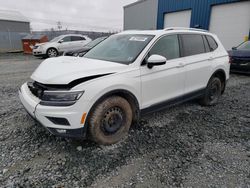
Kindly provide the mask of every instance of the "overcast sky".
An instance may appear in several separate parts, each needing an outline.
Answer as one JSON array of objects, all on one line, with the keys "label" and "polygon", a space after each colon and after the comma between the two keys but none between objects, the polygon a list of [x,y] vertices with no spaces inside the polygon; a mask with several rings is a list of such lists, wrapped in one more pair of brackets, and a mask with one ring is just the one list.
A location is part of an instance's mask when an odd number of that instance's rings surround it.
[{"label": "overcast sky", "polygon": [[33,30],[38,30],[49,29],[56,26],[56,22],[59,21],[62,23],[63,29],[67,28],[72,29],[98,31],[117,31],[123,29],[123,6],[132,3],[137,0],[0,0],[0,9],[8,10],[17,10],[27,17],[31,22],[31,26]]}]

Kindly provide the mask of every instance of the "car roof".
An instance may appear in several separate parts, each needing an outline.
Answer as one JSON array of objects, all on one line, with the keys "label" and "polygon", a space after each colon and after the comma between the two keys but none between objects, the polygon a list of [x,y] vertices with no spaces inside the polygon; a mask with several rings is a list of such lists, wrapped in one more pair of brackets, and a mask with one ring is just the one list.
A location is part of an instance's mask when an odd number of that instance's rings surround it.
[{"label": "car roof", "polygon": [[58,36],[60,37],[73,36],[79,36],[88,37],[86,35],[78,34],[67,34],[63,35]]},{"label": "car roof", "polygon": [[172,27],[174,28],[168,28],[161,30],[130,30],[124,31],[118,34],[133,34],[150,35],[154,35],[159,36],[164,34],[177,33],[189,33],[204,34],[208,34],[212,35],[212,34],[205,30],[198,29],[192,28]]}]

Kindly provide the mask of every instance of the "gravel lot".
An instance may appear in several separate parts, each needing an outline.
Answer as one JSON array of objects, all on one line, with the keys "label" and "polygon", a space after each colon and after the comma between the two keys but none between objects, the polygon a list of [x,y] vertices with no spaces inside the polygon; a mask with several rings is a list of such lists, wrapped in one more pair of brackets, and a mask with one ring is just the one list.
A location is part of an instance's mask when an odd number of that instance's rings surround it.
[{"label": "gravel lot", "polygon": [[18,87],[27,80],[35,68],[39,65],[42,60],[27,56],[17,54],[13,55],[0,55],[0,94],[1,98],[0,105],[0,187],[250,187],[250,77],[239,75],[232,75],[225,93],[216,107],[202,107],[194,101],[148,116],[141,121],[139,126],[133,126],[127,139],[117,145],[106,147],[101,147],[91,142],[59,138],[51,135],[28,116],[19,101],[17,93]]}]

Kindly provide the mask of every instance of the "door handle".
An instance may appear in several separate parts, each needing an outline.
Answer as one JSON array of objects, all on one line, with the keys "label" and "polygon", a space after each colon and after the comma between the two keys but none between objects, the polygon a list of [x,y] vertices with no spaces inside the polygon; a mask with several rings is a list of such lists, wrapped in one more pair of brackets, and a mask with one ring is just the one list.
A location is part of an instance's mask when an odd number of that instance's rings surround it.
[{"label": "door handle", "polygon": [[209,57],[208,60],[211,61],[215,58],[212,57]]},{"label": "door handle", "polygon": [[179,66],[178,64],[177,68],[181,68],[185,66],[184,63],[179,63]]}]

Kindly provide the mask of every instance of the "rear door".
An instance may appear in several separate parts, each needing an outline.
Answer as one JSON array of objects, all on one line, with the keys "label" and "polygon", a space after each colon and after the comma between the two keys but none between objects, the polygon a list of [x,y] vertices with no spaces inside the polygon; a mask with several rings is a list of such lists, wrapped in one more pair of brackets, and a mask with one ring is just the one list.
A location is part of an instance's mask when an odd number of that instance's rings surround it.
[{"label": "rear door", "polygon": [[167,35],[158,40],[149,52],[148,57],[152,55],[160,55],[166,57],[167,61],[165,65],[156,66],[150,69],[145,65],[141,65],[141,72],[142,94],[142,108],[146,108],[161,103],[169,101],[169,100],[183,95],[184,91],[184,84],[185,72],[184,68],[182,64],[184,59],[180,57],[179,41],[177,35]]},{"label": "rear door", "polygon": [[182,57],[184,57],[184,64],[186,72],[185,85],[185,94],[187,94],[198,91],[202,89],[206,88],[207,83],[211,73],[213,57],[211,53],[209,51],[207,42],[204,39],[203,35],[199,34],[182,34],[180,35],[181,41]]},{"label": "rear door", "polygon": [[76,49],[80,49],[84,46],[86,45],[86,41],[85,37],[79,36],[73,36],[71,37],[72,43],[72,48]]}]

